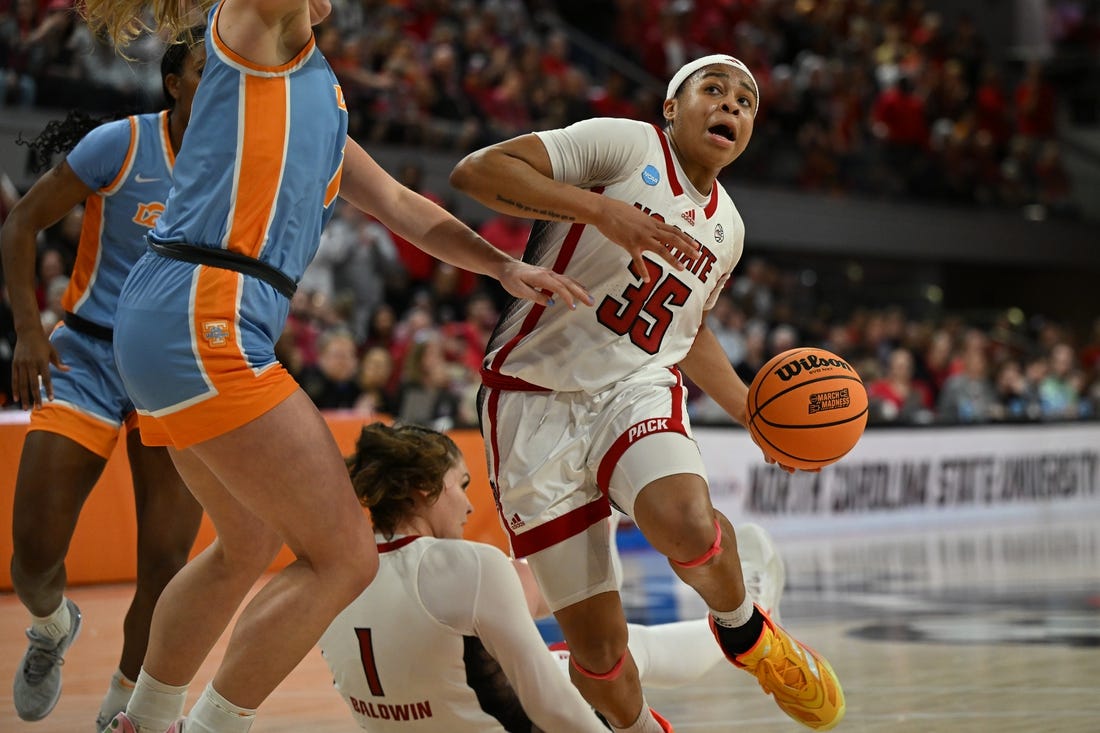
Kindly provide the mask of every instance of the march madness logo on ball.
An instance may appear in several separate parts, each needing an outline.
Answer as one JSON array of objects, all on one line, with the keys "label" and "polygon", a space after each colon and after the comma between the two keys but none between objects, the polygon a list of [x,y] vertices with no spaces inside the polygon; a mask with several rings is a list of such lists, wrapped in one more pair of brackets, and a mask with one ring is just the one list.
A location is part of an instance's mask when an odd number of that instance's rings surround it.
[{"label": "march madness logo on ball", "polygon": [[842,409],[851,406],[851,401],[850,394],[847,388],[819,393],[809,395],[808,413],[812,414],[828,410]]}]

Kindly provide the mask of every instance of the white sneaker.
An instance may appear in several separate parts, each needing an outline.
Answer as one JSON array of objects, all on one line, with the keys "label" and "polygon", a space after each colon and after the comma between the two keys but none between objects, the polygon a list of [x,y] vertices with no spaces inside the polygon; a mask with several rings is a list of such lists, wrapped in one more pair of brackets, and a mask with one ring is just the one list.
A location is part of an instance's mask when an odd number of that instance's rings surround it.
[{"label": "white sneaker", "polygon": [[747,523],[735,527],[738,553],[741,561],[745,586],[748,594],[776,623],[780,623],[780,611],[779,606],[785,583],[785,565],[766,530],[757,524]]},{"label": "white sneaker", "polygon": [[70,617],[70,629],[67,635],[56,640],[41,636],[32,628],[27,628],[28,647],[15,676],[13,688],[13,699],[18,716],[25,721],[38,721],[47,716],[57,704],[61,693],[63,656],[78,635],[82,624],[82,616],[76,604],[70,599],[66,599]]}]

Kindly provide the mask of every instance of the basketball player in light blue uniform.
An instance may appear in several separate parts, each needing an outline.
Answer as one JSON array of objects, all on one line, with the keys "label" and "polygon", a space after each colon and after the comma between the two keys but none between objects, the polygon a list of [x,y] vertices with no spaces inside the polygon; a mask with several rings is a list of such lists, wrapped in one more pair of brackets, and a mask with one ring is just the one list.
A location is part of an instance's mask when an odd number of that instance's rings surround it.
[{"label": "basketball player in light blue uniform", "polygon": [[[315,253],[322,228],[330,218],[339,188],[347,129],[347,113],[336,77],[311,41],[286,63],[264,68],[236,54],[219,36],[217,8],[212,14],[207,38],[209,57],[195,105],[196,112],[165,213],[149,236],[152,251],[140,262],[123,297],[118,352],[123,373],[145,425],[160,425],[155,434],[165,443],[183,448],[248,423],[287,397],[299,387],[275,358],[273,346],[288,315],[289,295]],[[234,260],[209,260],[207,266],[165,255],[179,252],[191,258],[230,257]],[[239,264],[256,270],[249,276],[219,265]],[[176,335],[191,331],[193,338],[179,339]]]},{"label": "basketball player in light blue uniform", "polygon": [[[251,725],[257,707],[312,648],[329,623],[375,576],[378,560],[371,527],[358,504],[340,452],[321,414],[274,357],[274,344],[284,326],[290,298],[339,195],[409,241],[455,266],[496,277],[511,294],[545,304],[557,297],[565,308],[590,298],[573,279],[520,262],[493,247],[444,210],[398,183],[346,135],[347,113],[339,84],[317,47],[310,27],[329,14],[328,0],[225,0],[208,3],[207,64],[195,101],[192,124],[176,165],[176,184],[149,239],[150,251],[135,266],[122,290],[115,336],[115,356],[127,390],[138,409],[145,439],[169,445],[177,468],[214,523],[218,539],[175,578],[159,602],[149,650],[128,709],[111,723],[112,730],[157,733],[174,730],[244,733]],[[280,572],[242,609],[219,669],[186,718],[180,721],[189,683],[255,583],[285,543],[298,559]],[[135,12],[152,8],[161,31],[179,25],[190,4],[89,2],[81,8],[94,30],[105,30],[118,44],[133,31]]]},{"label": "basketball player in light blue uniform", "polygon": [[[28,649],[15,675],[13,698],[17,713],[25,720],[39,720],[51,712],[61,693],[61,659],[79,632],[82,617],[74,602],[65,597],[67,551],[83,505],[114,450],[121,430],[125,426],[138,520],[138,556],[135,594],[125,621],[121,659],[99,713],[97,725],[104,724],[125,707],[146,650],[151,617],[156,600],[172,575],[185,564],[199,525],[201,509],[179,477],[166,450],[142,446],[133,407],[114,364],[112,338],[118,296],[127,273],[146,248],[145,235],[162,211],[171,185],[175,155],[186,128],[205,57],[199,28],[166,50],[160,67],[168,109],[159,113],[136,115],[87,129],[93,121],[73,116],[53,124],[31,145],[47,159],[55,152],[68,151],[64,161],[39,180],[11,212],[0,237],[18,333],[13,368],[13,391],[25,408],[34,407],[21,456],[14,503],[12,575],[15,591],[32,616]],[[67,314],[46,340],[34,295],[35,235],[84,202],[83,226],[71,278],[61,301]],[[133,550],[125,547],[123,562]]]}]

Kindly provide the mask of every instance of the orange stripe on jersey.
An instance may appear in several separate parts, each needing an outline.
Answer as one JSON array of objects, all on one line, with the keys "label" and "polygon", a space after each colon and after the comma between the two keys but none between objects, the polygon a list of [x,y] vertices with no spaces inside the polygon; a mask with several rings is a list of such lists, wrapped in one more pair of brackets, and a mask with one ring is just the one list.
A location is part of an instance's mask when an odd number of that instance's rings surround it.
[{"label": "orange stripe on jersey", "polygon": [[102,232],[104,217],[104,200],[102,196],[94,194],[86,199],[80,239],[71,277],[61,300],[62,307],[67,311],[74,312],[78,309],[78,304],[86,293],[97,268],[102,240]]},{"label": "orange stripe on jersey", "polygon": [[161,138],[162,146],[168,166],[170,170],[174,168],[175,160],[175,153],[172,147],[169,120],[170,116],[168,111],[161,111]]},{"label": "orange stripe on jersey", "polygon": [[28,432],[38,430],[57,434],[66,437],[105,459],[109,458],[114,449],[119,433],[119,427],[80,412],[70,407],[53,403],[45,403],[41,408],[32,412]]},{"label": "orange stripe on jersey", "polygon": [[137,150],[138,129],[136,117],[131,116],[127,119],[130,125],[130,141],[126,156],[119,172],[111,183],[101,189],[100,192],[106,194],[112,194],[116,192],[126,180],[133,164]]},{"label": "orange stripe on jersey", "polygon": [[326,208],[332,204],[339,194],[342,177],[343,166],[344,162],[342,156],[341,161],[337,169],[327,185],[324,202]]},{"label": "orange stripe on jersey", "polygon": [[243,127],[235,185],[235,194],[227,243],[228,249],[257,259],[265,242],[282,181],[286,154],[286,141],[289,116],[288,105],[289,90],[287,77],[260,77],[244,75],[241,93],[243,114],[239,122]]},{"label": "orange stripe on jersey", "polygon": [[172,445],[181,449],[233,430],[262,415],[298,390],[298,384],[280,364],[275,363],[258,375],[246,360],[238,341],[237,303],[244,276],[226,269],[200,266],[193,298],[195,348],[207,377],[217,394],[173,413],[161,415],[151,422],[145,414],[140,417],[145,444],[157,444],[154,428],[161,427],[171,435]]}]

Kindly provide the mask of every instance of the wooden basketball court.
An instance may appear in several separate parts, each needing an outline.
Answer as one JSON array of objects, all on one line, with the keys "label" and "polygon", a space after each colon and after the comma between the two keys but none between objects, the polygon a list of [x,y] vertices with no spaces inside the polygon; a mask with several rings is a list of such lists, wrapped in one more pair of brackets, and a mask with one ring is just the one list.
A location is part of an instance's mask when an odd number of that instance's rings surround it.
[{"label": "wooden basketball court", "polygon": [[[926,530],[815,538],[778,537],[788,567],[787,590],[781,607],[787,628],[830,658],[844,685],[848,702],[847,718],[836,730],[901,733],[1083,733],[1100,731],[1100,519],[1095,512],[1060,520],[1037,508],[1032,518],[938,532]],[[25,611],[12,594],[0,595],[0,731],[7,733],[91,733],[100,698],[117,661],[121,622],[131,591],[129,585],[74,588],[70,594],[85,614],[82,634],[65,659],[63,699],[48,719],[32,724],[17,720],[11,703],[11,680],[24,648]],[[781,714],[745,673],[729,668],[717,668],[707,684],[692,688],[649,691],[649,702],[675,723],[677,732],[716,733],[725,731],[788,732],[805,730]],[[312,653],[264,706],[252,730],[256,733],[349,733],[357,728],[334,690],[320,654]],[[634,615],[650,621],[703,614],[697,600],[673,579],[648,549],[625,549],[625,597]],[[209,679],[220,652],[220,645],[194,685],[194,693]]]}]

